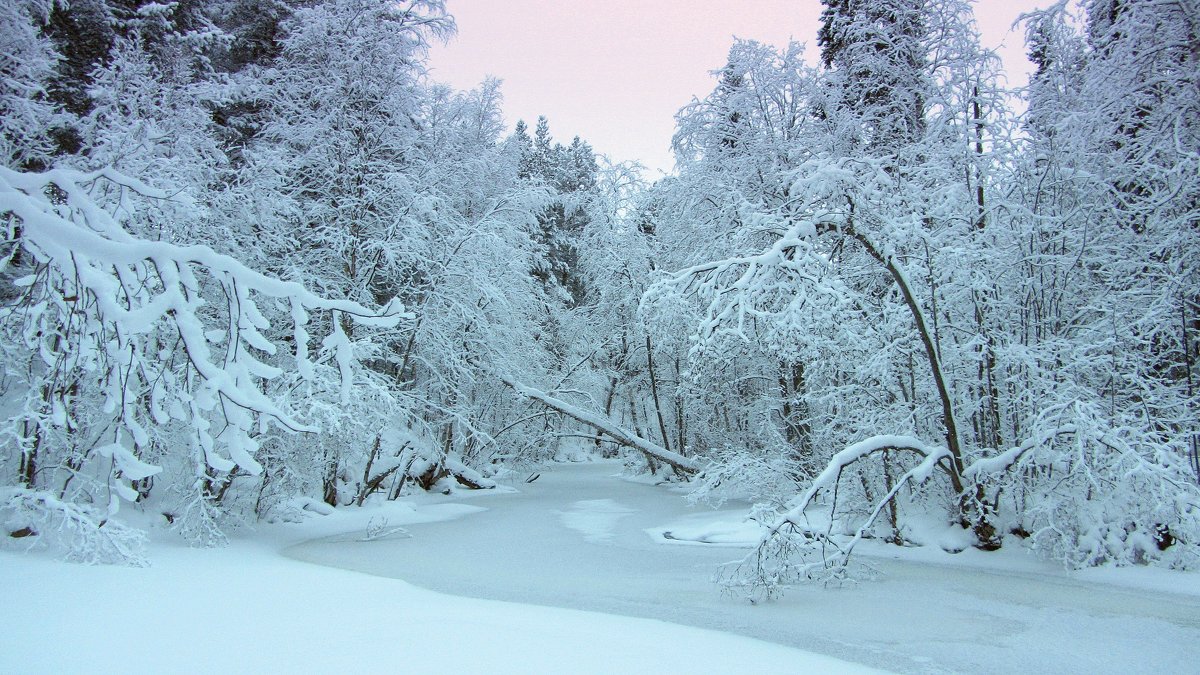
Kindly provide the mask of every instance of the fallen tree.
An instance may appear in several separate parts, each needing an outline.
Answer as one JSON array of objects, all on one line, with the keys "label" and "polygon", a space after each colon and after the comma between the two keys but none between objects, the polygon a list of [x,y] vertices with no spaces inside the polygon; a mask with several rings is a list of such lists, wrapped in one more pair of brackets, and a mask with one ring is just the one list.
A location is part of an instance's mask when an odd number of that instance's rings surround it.
[{"label": "fallen tree", "polygon": [[655,459],[669,465],[678,473],[691,476],[699,472],[702,467],[695,459],[686,457],[661,446],[621,427],[605,416],[585,410],[542,391],[525,385],[503,374],[494,373],[496,377],[520,395],[533,400],[591,427],[609,436],[620,444],[634,448]]}]

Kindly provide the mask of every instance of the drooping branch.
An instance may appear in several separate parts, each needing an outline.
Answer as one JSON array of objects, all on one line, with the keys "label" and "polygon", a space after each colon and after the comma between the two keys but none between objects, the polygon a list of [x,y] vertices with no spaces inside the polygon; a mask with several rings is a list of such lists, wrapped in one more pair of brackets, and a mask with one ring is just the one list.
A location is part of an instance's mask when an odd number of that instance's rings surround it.
[{"label": "drooping branch", "polygon": [[923,482],[937,466],[938,462],[948,456],[946,448],[933,448],[919,439],[909,436],[880,435],[872,437],[851,445],[833,456],[826,467],[813,481],[802,497],[794,502],[793,507],[776,521],[764,535],[764,539],[777,535],[786,527],[801,527],[805,512],[820,492],[833,486],[846,467],[872,454],[886,450],[901,450],[914,452],[922,457],[920,465],[904,477],[913,479],[918,483]]},{"label": "drooping branch", "polygon": [[[837,453],[800,498],[764,532],[756,548],[740,561],[730,565],[722,581],[724,586],[773,597],[792,581],[820,579],[829,582],[844,579],[854,548],[865,536],[885,507],[894,500],[905,485],[918,485],[926,481],[949,455],[945,448],[931,446],[914,437],[883,435],[869,438],[854,444]],[[900,477],[885,496],[876,502],[866,518],[861,521],[849,541],[841,542],[834,539],[829,531],[817,531],[807,523],[807,511],[823,491],[832,491],[834,495],[832,509],[836,509],[838,483],[848,467],[877,453],[890,450],[911,452],[922,458],[920,462]],[[834,524],[831,512],[829,528]]]},{"label": "drooping branch", "polygon": [[[75,359],[75,367],[104,373],[99,381],[88,380],[93,394],[112,400],[116,418],[111,442],[90,448],[88,454],[112,460],[114,486],[123,498],[138,498],[128,482],[150,476],[155,468],[139,455],[152,444],[148,427],[139,416],[149,414],[157,427],[175,419],[191,428],[201,483],[208,481],[208,471],[231,472],[238,467],[255,476],[260,472],[256,423],[268,419],[291,431],[309,432],[318,429],[272,392],[267,383],[284,373],[287,360],[277,357],[278,366],[260,358],[281,356],[268,319],[258,308],[262,300],[290,308],[295,367],[302,377],[312,378],[314,364],[308,353],[308,312],[329,311],[332,333],[322,342],[339,367],[344,400],[349,400],[353,346],[341,328],[340,315],[352,316],[355,322],[386,329],[408,316],[397,301],[375,310],[351,301],[325,298],[296,283],[267,276],[204,245],[183,246],[138,237],[90,195],[99,180],[120,186],[125,193],[123,209],[143,207],[170,197],[109,169],[89,174],[62,169],[41,173],[22,173],[0,167],[0,210],[22,224],[20,244],[43,268],[43,277],[16,280],[19,287],[38,284],[48,301],[35,303],[31,294],[5,309],[6,317],[22,306],[26,350],[40,349],[38,321],[53,327],[67,314],[82,326],[59,344],[51,357],[60,361]],[[161,339],[177,345],[183,358],[158,346]],[[44,424],[57,427],[68,422],[62,413]],[[123,367],[107,367],[107,361],[119,353]],[[42,405],[65,408],[63,401],[43,400]],[[147,402],[147,413],[136,410],[139,401]],[[213,351],[214,344],[224,344],[224,355]],[[227,449],[228,458],[217,452],[218,442]]]}]

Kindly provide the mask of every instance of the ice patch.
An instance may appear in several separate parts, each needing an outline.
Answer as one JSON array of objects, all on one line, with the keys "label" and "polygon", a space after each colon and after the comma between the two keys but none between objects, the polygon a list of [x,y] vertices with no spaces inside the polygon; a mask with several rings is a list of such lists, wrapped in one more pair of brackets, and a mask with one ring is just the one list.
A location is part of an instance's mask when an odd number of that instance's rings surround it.
[{"label": "ice patch", "polygon": [[560,512],[560,519],[565,526],[583,534],[587,542],[602,543],[612,538],[617,522],[635,511],[609,499],[598,500],[582,500],[573,503],[570,511]]},{"label": "ice patch", "polygon": [[744,511],[726,511],[692,515],[668,525],[645,529],[650,537],[661,543],[750,548],[758,543],[765,528],[757,522],[747,518]]}]

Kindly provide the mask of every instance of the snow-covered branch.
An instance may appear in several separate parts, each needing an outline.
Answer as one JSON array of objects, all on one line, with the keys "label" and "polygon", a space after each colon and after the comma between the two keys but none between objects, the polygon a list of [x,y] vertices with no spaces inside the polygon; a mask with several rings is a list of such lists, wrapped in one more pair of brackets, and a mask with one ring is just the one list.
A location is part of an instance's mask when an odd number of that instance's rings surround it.
[{"label": "snow-covered branch", "polygon": [[[74,446],[81,431],[97,436],[67,463],[73,475],[94,459],[111,463],[111,487],[126,500],[139,498],[135,484],[156,474],[165,448],[154,428],[180,423],[189,430],[199,478],[237,468],[252,475],[263,470],[255,456],[268,420],[297,433],[317,430],[301,409],[282,404],[269,385],[290,366],[277,356],[279,342],[292,343],[291,367],[304,377],[313,377],[307,324],[311,312],[329,312],[331,333],[324,341],[325,351],[333,353],[347,393],[355,355],[338,316],[343,314],[366,326],[393,328],[406,316],[398,301],[377,310],[349,301],[324,299],[296,283],[269,277],[203,245],[184,246],[138,238],[92,196],[105,181],[121,192],[114,214],[152,208],[167,195],[109,169],[88,174],[60,169],[44,173],[20,173],[0,167],[0,211],[20,224],[19,243],[37,263],[15,285],[23,291],[0,310],[10,334],[39,356],[29,366],[30,387],[21,425],[26,481],[32,487],[40,462],[57,462],[46,441],[61,429]],[[89,410],[75,411],[75,402],[99,396],[112,416],[107,424],[88,419]],[[275,333],[267,313],[285,316],[292,321],[290,334]]]},{"label": "snow-covered branch", "polygon": [[585,410],[537,389],[527,386],[508,376],[495,372],[496,377],[522,396],[536,401],[608,435],[621,444],[634,448],[687,474],[696,474],[703,468],[696,460],[666,449],[623,428],[604,416]]}]

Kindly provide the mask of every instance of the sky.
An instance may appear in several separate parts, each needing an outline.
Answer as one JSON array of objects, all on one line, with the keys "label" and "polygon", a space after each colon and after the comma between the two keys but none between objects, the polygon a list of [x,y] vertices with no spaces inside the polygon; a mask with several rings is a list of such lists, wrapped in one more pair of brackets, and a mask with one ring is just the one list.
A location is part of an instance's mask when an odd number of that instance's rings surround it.
[{"label": "sky", "polygon": [[[489,75],[503,80],[504,110],[508,126],[523,118],[531,128],[539,115],[547,116],[554,139],[565,144],[576,134],[615,161],[634,160],[646,165],[650,179],[670,171],[674,163],[670,148],[675,113],[694,98],[704,98],[715,86],[713,71],[722,67],[734,36],[783,47],[791,39],[807,43],[811,57],[817,55],[816,37],[822,5],[819,0],[499,0],[447,0],[448,9],[457,21],[458,33],[447,45],[435,45],[429,56],[430,77],[460,89],[474,88]],[[978,0],[975,10],[984,46],[999,49],[1012,85],[1023,84],[1029,71],[1020,30],[1010,32],[1011,25],[1020,13],[1053,4],[1053,0]]]}]

